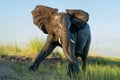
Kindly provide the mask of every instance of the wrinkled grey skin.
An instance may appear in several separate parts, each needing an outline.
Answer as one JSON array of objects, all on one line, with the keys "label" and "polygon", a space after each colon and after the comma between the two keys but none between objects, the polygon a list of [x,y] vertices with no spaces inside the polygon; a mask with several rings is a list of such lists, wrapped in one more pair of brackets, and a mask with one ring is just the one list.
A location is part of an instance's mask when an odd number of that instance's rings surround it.
[{"label": "wrinkled grey skin", "polygon": [[[90,44],[91,38],[89,25],[87,24],[88,23],[84,24],[84,28],[82,29],[81,27],[78,31],[78,29],[74,29],[76,26],[73,24],[72,23],[71,16],[69,14],[65,13],[56,13],[58,14],[51,15],[52,21],[51,20],[51,25],[49,25],[50,29],[46,30],[48,31],[48,34],[46,42],[43,48],[38,55],[33,63],[30,67],[30,71],[31,70],[35,71],[39,66],[42,61],[57,47],[55,46],[59,46],[62,47],[64,53],[69,63],[68,68],[68,75],[71,76],[73,74],[75,74],[79,72],[79,68],[78,57],[81,57],[83,62],[83,68],[87,67],[86,66],[86,60]],[[45,23],[44,26],[46,26]],[[70,29],[71,27],[71,31]],[[73,30],[75,31],[72,31]]]}]

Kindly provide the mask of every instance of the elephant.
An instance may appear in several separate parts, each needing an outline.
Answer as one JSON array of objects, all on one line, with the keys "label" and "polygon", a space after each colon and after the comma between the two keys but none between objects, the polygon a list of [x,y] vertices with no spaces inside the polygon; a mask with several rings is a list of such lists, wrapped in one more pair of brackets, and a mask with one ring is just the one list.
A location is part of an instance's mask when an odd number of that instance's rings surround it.
[{"label": "elephant", "polygon": [[41,31],[43,31],[43,33],[47,34],[47,38],[46,42],[44,46],[38,55],[35,59],[32,65],[30,65],[30,70],[34,71],[37,70],[40,64],[47,56],[51,54],[51,52],[57,47],[55,46],[60,46],[62,48],[65,55],[67,59],[69,64],[68,65],[68,75],[71,76],[72,74],[76,74],[78,73],[80,69],[79,68],[79,64],[78,57],[81,57],[82,59],[83,64],[82,66],[84,70],[86,66],[86,61],[90,45],[91,41],[91,36],[89,24],[87,22],[89,17],[88,13],[82,10],[68,9],[66,9],[66,12],[58,12],[58,10],[57,8],[53,8],[41,5],[37,5],[33,11],[31,12],[33,17],[33,21],[36,26],[40,28]]}]

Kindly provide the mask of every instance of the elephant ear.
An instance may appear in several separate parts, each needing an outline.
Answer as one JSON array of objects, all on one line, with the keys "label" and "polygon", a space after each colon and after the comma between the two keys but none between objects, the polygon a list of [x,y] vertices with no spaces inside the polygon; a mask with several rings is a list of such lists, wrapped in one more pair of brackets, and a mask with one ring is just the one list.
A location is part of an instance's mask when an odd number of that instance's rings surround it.
[{"label": "elephant ear", "polygon": [[69,9],[66,9],[66,12],[71,15],[81,20],[82,21],[84,22],[82,23],[87,23],[87,22],[89,19],[89,14],[86,12],[82,10]]},{"label": "elephant ear", "polygon": [[33,11],[31,12],[33,17],[33,21],[35,25],[39,27],[44,33],[48,34],[49,30],[50,26],[49,28],[50,20],[51,15],[56,14],[58,11],[58,9],[54,8],[52,8],[40,5],[37,5]]},{"label": "elephant ear", "polygon": [[85,25],[89,19],[89,14],[86,12],[82,10],[81,10],[67,9],[66,11],[71,17],[71,25],[70,30],[73,34],[74,33],[84,28]]}]

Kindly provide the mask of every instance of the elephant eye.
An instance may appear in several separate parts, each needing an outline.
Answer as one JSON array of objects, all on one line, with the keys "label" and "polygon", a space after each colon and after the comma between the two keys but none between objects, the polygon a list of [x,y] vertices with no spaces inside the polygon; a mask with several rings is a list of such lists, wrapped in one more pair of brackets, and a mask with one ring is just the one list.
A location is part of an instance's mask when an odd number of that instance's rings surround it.
[{"label": "elephant eye", "polygon": [[55,36],[54,32],[52,35],[55,37]]}]

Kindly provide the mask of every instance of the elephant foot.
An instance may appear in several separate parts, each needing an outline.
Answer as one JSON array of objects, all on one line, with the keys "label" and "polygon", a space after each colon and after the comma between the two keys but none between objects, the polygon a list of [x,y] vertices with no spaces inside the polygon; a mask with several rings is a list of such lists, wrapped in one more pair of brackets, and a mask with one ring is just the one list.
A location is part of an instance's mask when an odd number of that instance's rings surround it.
[{"label": "elephant foot", "polygon": [[82,70],[85,72],[86,71],[86,67],[84,66],[82,66]]},{"label": "elephant foot", "polygon": [[73,77],[77,76],[79,71],[79,67],[78,63],[73,63],[75,64],[69,64],[68,67],[68,73],[67,73],[69,77]]},{"label": "elephant foot", "polygon": [[67,73],[70,78],[74,78],[74,79],[78,77],[78,73],[70,72]]},{"label": "elephant foot", "polygon": [[32,65],[34,64],[30,65],[29,70],[31,71],[35,71],[39,68],[38,67],[37,65]]}]

